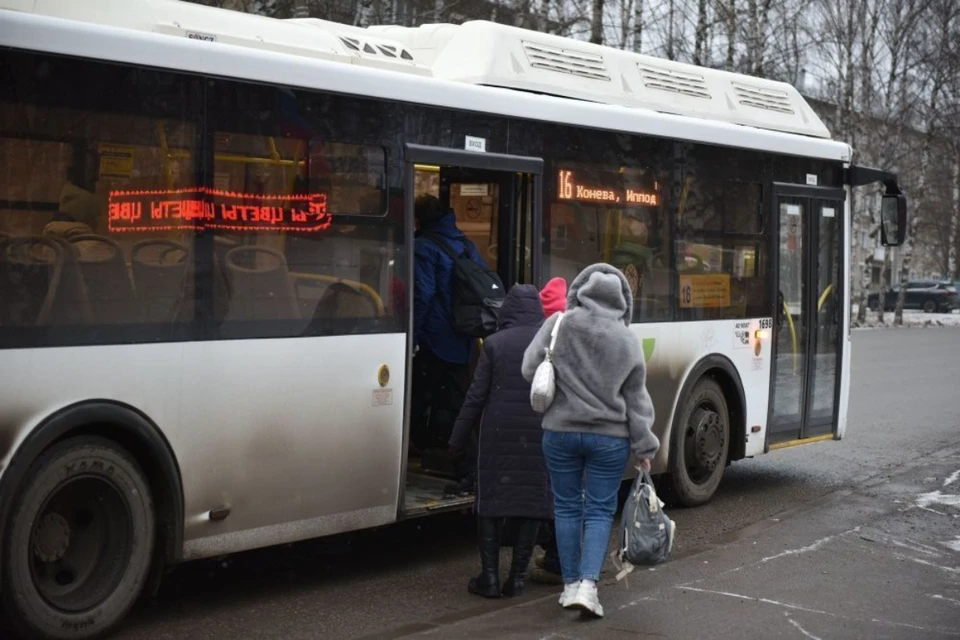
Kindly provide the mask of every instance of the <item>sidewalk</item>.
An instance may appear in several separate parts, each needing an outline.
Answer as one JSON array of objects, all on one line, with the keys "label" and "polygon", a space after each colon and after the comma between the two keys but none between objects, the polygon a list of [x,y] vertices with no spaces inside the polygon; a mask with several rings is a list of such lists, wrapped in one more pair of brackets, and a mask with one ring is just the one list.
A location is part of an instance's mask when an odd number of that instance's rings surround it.
[{"label": "sidewalk", "polygon": [[554,595],[426,630],[415,637],[464,638],[612,639],[617,638],[804,638],[817,640],[859,638],[960,638],[960,450],[940,452],[891,477],[881,477],[867,485],[832,495],[815,506],[783,514],[780,518],[741,531],[736,538],[653,569],[637,569],[625,582],[617,583],[608,577],[600,587],[606,618],[581,622],[577,613],[561,610]]}]

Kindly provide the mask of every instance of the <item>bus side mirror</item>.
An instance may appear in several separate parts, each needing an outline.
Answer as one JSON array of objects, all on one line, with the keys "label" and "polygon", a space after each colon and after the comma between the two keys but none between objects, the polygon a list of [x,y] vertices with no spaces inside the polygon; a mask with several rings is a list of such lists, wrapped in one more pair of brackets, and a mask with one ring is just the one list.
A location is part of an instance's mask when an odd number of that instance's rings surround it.
[{"label": "bus side mirror", "polygon": [[881,241],[884,246],[899,246],[904,242],[906,231],[906,197],[901,193],[885,193],[881,201]]}]

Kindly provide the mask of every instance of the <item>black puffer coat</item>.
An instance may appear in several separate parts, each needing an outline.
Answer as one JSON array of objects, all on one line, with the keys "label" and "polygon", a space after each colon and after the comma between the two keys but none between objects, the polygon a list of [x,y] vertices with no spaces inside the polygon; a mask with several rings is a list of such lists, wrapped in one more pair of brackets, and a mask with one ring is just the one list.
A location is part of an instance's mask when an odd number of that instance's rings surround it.
[{"label": "black puffer coat", "polygon": [[530,384],[522,377],[521,368],[524,353],[544,320],[544,312],[537,288],[532,285],[516,285],[510,291],[500,311],[498,331],[486,339],[468,394],[459,415],[450,440],[451,446],[462,446],[477,418],[482,416],[479,439],[477,486],[477,514],[483,517],[516,517],[552,519],[552,496],[541,446],[542,432],[541,417],[532,410],[530,400]]}]

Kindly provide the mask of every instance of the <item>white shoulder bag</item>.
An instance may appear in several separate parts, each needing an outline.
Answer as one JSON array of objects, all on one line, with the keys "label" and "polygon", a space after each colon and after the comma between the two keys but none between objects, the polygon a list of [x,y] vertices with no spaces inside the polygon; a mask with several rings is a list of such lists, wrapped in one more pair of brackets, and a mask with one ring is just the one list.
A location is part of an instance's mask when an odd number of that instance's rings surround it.
[{"label": "white shoulder bag", "polygon": [[531,384],[531,405],[534,411],[543,414],[550,407],[554,399],[556,390],[555,371],[552,361],[553,354],[560,325],[564,317],[564,313],[559,313],[557,320],[551,332],[550,346],[546,349],[545,360],[538,366]]}]

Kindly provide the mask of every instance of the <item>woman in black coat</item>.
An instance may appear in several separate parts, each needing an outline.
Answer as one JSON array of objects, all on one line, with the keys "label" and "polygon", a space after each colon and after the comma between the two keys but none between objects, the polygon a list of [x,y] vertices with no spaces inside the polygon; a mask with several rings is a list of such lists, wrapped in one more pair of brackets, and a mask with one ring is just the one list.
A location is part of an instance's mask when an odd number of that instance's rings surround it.
[{"label": "woman in black coat", "polygon": [[[498,331],[485,340],[472,383],[450,438],[451,450],[462,450],[477,419],[481,419],[477,460],[477,492],[476,505],[479,527],[479,546],[482,569],[480,575],[469,580],[469,592],[488,597],[519,595],[524,589],[526,572],[536,540],[539,521],[552,519],[552,498],[541,446],[541,417],[532,410],[530,400],[530,385],[521,374],[523,355],[545,318],[538,289],[532,285],[516,285],[509,292],[500,311]],[[508,528],[516,531],[510,575],[502,589],[499,583],[499,521],[502,517],[509,519]]]}]

